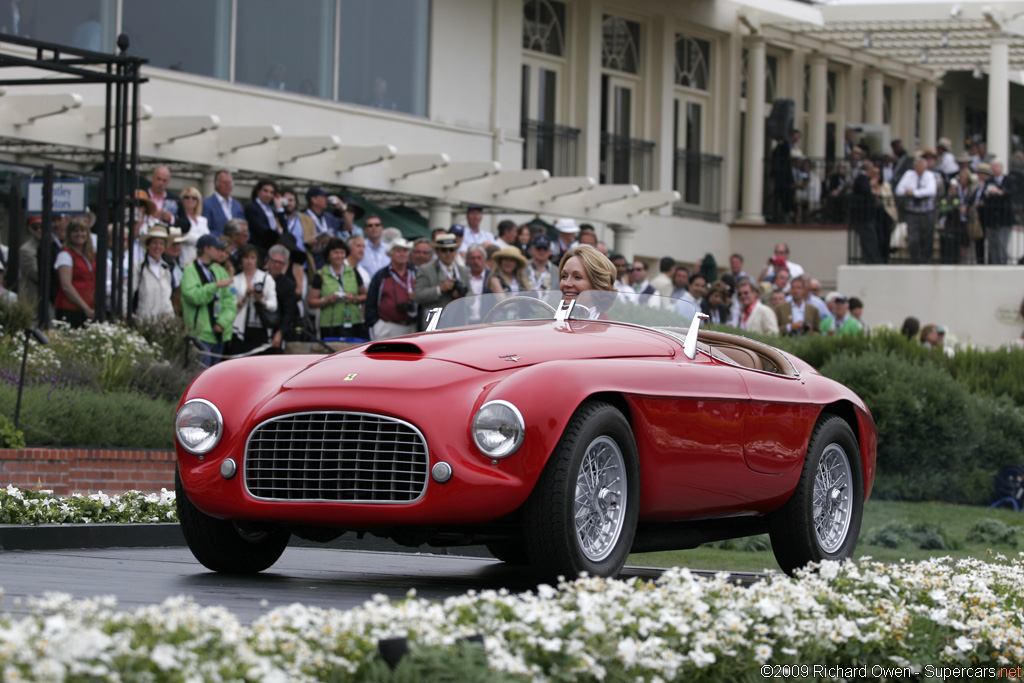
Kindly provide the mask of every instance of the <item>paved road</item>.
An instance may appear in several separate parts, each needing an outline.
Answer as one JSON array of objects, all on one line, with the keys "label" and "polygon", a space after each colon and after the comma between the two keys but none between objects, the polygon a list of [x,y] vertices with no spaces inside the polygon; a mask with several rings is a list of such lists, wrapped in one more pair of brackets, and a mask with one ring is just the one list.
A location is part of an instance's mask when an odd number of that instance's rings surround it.
[{"label": "paved road", "polygon": [[[439,599],[475,590],[507,588],[514,592],[532,590],[537,586],[526,578],[522,569],[486,558],[394,552],[374,552],[291,546],[271,569],[259,575],[240,577],[215,574],[202,567],[185,547],[54,550],[8,550],[0,552],[0,587],[4,591],[0,611],[10,613],[26,613],[24,605],[16,605],[14,599],[41,595],[48,591],[68,593],[79,599],[114,594],[123,608],[158,603],[169,596],[190,595],[201,605],[224,605],[245,624],[273,608],[297,602],[328,608],[348,609],[360,605],[379,592],[398,600],[412,587],[420,597]],[[627,568],[622,576],[658,577],[658,569]]]}]

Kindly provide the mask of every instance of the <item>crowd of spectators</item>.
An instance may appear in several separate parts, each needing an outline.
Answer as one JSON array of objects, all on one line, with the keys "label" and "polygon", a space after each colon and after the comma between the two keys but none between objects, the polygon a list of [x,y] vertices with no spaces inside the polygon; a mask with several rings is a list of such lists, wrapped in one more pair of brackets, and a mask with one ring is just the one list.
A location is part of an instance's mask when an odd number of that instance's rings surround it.
[{"label": "crowd of spectators", "polygon": [[1002,265],[1012,263],[1009,246],[1012,228],[1024,226],[1024,151],[1016,151],[1008,163],[988,153],[983,140],[967,140],[964,154],[955,156],[950,138],[940,138],[936,147],[909,153],[902,140],[892,140],[890,150],[869,149],[869,142],[853,127],[846,129],[844,158],[834,162],[807,159],[799,149],[799,131],[776,145],[770,161],[769,219],[778,222],[820,222],[847,223],[856,236],[858,247],[852,255],[856,262],[876,264],[903,259],[915,264],[926,263],[959,264],[968,263]]},{"label": "crowd of spectators", "polygon": [[[591,246],[615,268],[610,288],[639,302],[660,301],[655,295],[687,301],[703,310],[713,323],[766,335],[862,335],[864,302],[835,292],[822,294],[820,282],[791,258],[787,244],[778,244],[763,266],[747,271],[744,256],[734,253],[721,273],[710,255],[688,267],[668,255],[653,263],[609,251],[592,226],[562,217],[553,223],[558,237],[552,240],[544,227],[500,221],[495,234],[482,228],[483,207],[469,206],[464,224],[435,229],[430,237],[408,241],[379,217],[314,185],[304,192],[305,208],[298,207],[296,191],[270,180],[258,180],[247,206],[229,197],[234,184],[229,171],[216,173],[215,195],[204,200],[196,187],[185,187],[179,197],[167,191],[170,176],[165,166],[154,170],[150,188],[132,199],[128,231],[135,266],[131,292],[125,292],[131,314],[143,321],[177,316],[202,346],[204,363],[211,364],[225,356],[280,352],[288,341],[382,339],[423,329],[425,311],[469,294],[504,293],[559,289],[559,256],[581,245]],[[76,326],[93,316],[96,279],[95,229],[86,217],[54,221],[55,258],[51,266],[55,295],[52,303],[54,316]],[[21,275],[17,295],[23,302],[39,299],[39,277],[46,272],[37,259],[42,234],[38,217],[29,219],[26,239],[20,247]],[[879,168],[865,160],[870,185],[882,177]],[[921,331],[920,341],[932,344],[931,331]],[[982,174],[990,162],[978,162]]]}]

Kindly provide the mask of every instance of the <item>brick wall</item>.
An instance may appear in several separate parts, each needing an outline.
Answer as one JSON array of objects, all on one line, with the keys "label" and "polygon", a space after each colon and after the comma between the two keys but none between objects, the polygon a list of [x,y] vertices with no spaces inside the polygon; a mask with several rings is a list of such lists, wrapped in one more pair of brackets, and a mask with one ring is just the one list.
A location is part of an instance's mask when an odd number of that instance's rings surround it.
[{"label": "brick wall", "polygon": [[14,485],[20,488],[34,488],[51,489],[58,495],[95,493],[99,491],[111,494],[119,494],[129,490],[138,490],[145,493],[159,492],[162,487],[173,491],[174,483],[175,460],[174,451],[145,450],[28,448],[24,449],[0,449],[0,486]]}]

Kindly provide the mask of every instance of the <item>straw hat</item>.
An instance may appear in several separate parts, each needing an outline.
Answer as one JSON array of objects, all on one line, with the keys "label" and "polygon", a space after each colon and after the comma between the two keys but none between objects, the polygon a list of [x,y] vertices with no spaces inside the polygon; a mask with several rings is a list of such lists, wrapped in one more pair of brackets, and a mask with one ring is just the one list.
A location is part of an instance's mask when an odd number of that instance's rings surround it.
[{"label": "straw hat", "polygon": [[501,259],[508,258],[515,260],[522,267],[527,265],[527,260],[519,248],[513,245],[509,245],[495,252],[492,258],[495,263],[500,263]]},{"label": "straw hat", "polygon": [[144,207],[146,214],[150,215],[156,213],[156,205],[150,198],[147,191],[142,189],[137,189],[135,192],[134,197],[129,197],[128,202],[133,205],[138,205]]},{"label": "straw hat", "polygon": [[169,242],[171,236],[164,224],[157,224],[153,226],[145,233],[139,237],[140,242],[143,248],[149,247],[148,246],[149,241],[155,238],[165,239],[165,247]]}]

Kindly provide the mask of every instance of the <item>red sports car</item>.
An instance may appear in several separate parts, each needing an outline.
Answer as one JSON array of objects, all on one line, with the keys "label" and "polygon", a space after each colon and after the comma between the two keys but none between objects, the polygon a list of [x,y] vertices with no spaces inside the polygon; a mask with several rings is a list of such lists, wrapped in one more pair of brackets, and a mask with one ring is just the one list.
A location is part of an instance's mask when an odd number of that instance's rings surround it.
[{"label": "red sports car", "polygon": [[867,407],[853,392],[776,348],[739,336],[700,328],[701,316],[689,303],[585,291],[577,300],[547,304],[540,295],[466,297],[432,313],[426,332],[367,343],[327,356],[288,355],[231,360],[202,372],[183,396],[175,421],[178,467],[177,504],[184,535],[197,560],[215,572],[257,573],[275,564],[292,535],[326,542],[346,532],[371,533],[410,545],[484,545],[500,560],[529,564],[542,576],[617,575],[630,552],[690,548],[705,542],[768,532],[780,567],[789,573],[811,561],[848,558],[853,551],[875,471],[877,430]]}]

